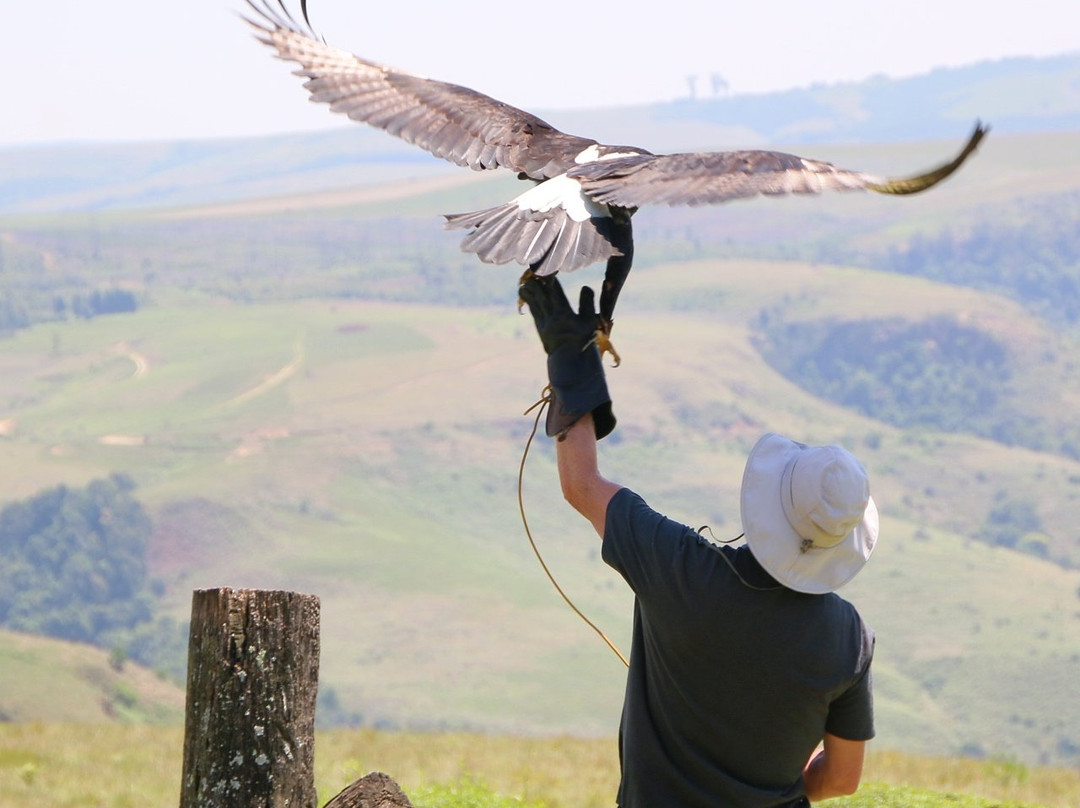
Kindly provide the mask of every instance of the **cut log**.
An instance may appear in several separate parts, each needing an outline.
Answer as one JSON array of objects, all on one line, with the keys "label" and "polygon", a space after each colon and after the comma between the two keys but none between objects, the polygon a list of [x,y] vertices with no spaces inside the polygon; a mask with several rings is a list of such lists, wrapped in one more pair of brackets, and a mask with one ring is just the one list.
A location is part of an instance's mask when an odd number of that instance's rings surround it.
[{"label": "cut log", "polygon": [[220,589],[194,591],[188,658],[186,717],[180,808],[317,808],[317,797],[314,782],[314,726],[319,664],[319,598],[294,592]]}]

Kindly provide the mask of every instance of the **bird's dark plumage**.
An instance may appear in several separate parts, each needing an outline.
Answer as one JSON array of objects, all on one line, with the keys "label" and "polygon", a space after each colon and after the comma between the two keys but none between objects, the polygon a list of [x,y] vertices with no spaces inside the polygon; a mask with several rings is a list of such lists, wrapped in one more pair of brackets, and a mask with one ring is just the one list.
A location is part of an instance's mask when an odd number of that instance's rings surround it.
[{"label": "bird's dark plumage", "polygon": [[477,170],[508,169],[537,184],[512,201],[486,210],[446,216],[448,228],[467,230],[462,247],[490,264],[519,263],[539,276],[572,271],[599,261],[608,261],[599,310],[605,329],[610,329],[616,299],[631,265],[633,244],[630,218],[637,208],[645,204],[703,205],[762,195],[819,193],[828,190],[865,190],[894,195],[913,194],[933,186],[954,172],[976,148],[988,129],[979,122],[958,157],[926,173],[904,178],[885,178],[779,152],[761,150],[656,155],[636,147],[611,146],[561,132],[539,118],[470,89],[390,68],[327,45],[308,24],[306,0],[300,0],[304,26],[295,22],[281,0],[245,0],[257,16],[249,20],[259,39],[277,51],[278,57],[298,64],[311,98],[356,121],[370,124],[451,162]]}]

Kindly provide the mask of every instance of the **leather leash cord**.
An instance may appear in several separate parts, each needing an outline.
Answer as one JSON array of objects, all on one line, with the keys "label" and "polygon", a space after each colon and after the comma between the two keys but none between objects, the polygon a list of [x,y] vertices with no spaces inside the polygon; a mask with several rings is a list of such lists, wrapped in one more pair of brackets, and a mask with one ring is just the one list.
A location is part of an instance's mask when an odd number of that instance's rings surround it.
[{"label": "leather leash cord", "polygon": [[531,431],[524,448],[518,471],[518,502],[521,519],[529,543],[546,576],[560,596],[575,614],[590,627],[628,669],[629,662],[607,635],[575,605],[556,580],[542,556],[531,532],[526,516],[523,499],[523,482],[525,466],[529,451],[538,429],[539,422],[551,399],[549,387],[545,387],[539,400],[527,409],[523,414],[527,415],[535,409],[537,411]]}]

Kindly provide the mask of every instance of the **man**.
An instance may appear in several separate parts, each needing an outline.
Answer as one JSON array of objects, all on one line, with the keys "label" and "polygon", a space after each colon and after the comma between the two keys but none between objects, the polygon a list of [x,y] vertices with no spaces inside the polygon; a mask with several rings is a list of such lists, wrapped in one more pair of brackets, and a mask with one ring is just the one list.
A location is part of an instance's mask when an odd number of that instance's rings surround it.
[{"label": "man", "polygon": [[856,574],[874,549],[879,521],[862,465],[841,447],[809,447],[772,434],[763,437],[748,456],[740,500],[746,544],[737,548],[718,545],[651,509],[637,494],[605,478],[598,470],[597,442],[616,426],[600,356],[592,341],[597,322],[592,289],[584,288],[575,314],[555,277],[530,279],[520,288],[547,353],[551,398],[546,431],[557,438],[557,464],[563,495],[602,536],[604,561],[620,573],[635,593],[632,648],[619,740],[622,775],[617,801],[621,808],[792,808],[855,791],[861,778],[865,744],[874,734],[870,669],[874,636],[851,605],[832,592]]}]

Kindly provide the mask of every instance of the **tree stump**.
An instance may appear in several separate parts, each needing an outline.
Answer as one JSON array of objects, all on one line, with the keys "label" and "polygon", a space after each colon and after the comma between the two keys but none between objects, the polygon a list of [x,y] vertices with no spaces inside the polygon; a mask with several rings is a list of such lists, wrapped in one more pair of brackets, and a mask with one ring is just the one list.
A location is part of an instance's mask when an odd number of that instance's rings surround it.
[{"label": "tree stump", "polygon": [[319,655],[319,600],[314,596],[282,591],[232,590],[227,588],[194,591],[188,660],[186,718],[180,808],[316,808],[317,798],[314,782],[314,724]]}]

